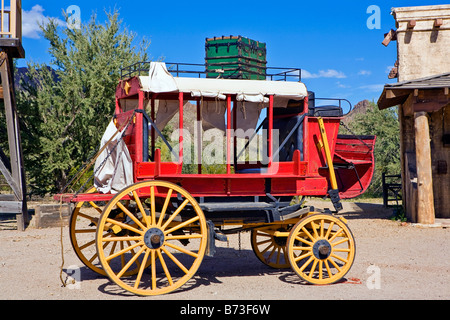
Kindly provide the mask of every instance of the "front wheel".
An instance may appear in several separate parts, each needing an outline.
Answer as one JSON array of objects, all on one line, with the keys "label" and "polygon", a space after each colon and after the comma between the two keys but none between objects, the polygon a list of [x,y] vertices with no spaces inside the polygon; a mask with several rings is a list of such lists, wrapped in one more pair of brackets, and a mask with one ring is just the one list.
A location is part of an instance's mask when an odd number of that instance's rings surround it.
[{"label": "front wheel", "polygon": [[[99,259],[103,268],[111,280],[124,289],[130,292],[141,295],[156,295],[171,292],[186,283],[197,271],[202,261],[206,249],[207,237],[207,231],[206,220],[202,211],[194,198],[185,190],[177,185],[162,181],[147,181],[134,184],[120,191],[106,206],[100,218],[97,230],[96,242]],[[119,252],[111,253],[107,249],[109,243],[127,243]],[[139,268],[137,274],[126,276],[127,270],[134,267]],[[128,256],[124,264],[123,255]]]},{"label": "front wheel", "polygon": [[288,257],[292,268],[301,279],[313,284],[332,284],[342,279],[352,266],[355,256],[355,244],[353,236],[347,225],[340,219],[328,214],[312,214],[300,220],[293,228],[287,240],[287,247]]}]

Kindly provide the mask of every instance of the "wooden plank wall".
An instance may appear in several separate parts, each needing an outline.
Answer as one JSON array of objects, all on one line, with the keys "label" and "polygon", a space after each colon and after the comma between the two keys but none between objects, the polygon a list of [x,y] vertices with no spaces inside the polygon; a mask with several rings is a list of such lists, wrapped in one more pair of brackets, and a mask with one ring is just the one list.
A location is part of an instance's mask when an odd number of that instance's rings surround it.
[{"label": "wooden plank wall", "polygon": [[[450,104],[440,110],[428,114],[430,137],[432,171],[435,217],[438,218],[450,218],[450,144],[444,144],[443,135],[450,135]],[[408,218],[412,221],[417,222],[417,178],[416,155],[416,149],[414,127],[414,116],[408,116],[400,115],[401,123],[402,162],[403,196],[405,203],[405,208]]]},{"label": "wooden plank wall", "polygon": [[448,105],[437,112],[433,112],[429,118],[431,146],[431,156],[432,164],[433,182],[434,202],[436,218],[450,218],[450,144],[444,144],[443,138],[444,134],[450,135],[450,105]]}]

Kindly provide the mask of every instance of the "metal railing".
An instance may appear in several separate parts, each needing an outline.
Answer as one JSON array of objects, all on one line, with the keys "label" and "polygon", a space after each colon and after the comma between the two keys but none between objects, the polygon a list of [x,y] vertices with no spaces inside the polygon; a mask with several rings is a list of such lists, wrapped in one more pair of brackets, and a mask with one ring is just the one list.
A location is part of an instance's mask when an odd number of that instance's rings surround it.
[{"label": "metal railing", "polygon": [[326,105],[317,105],[316,102],[319,101],[331,101],[338,102],[338,107],[342,109],[343,111],[343,103],[348,104],[348,108],[349,108],[347,112],[342,115],[346,115],[350,113],[353,109],[353,107],[350,101],[346,99],[342,98],[325,98],[315,97],[310,100],[314,100],[314,107],[326,107]]},{"label": "metal railing", "polygon": [[0,38],[5,38],[22,39],[22,17],[21,0],[1,0],[0,17]]},{"label": "metal railing", "polygon": [[[172,75],[177,77],[188,76],[195,76],[201,78],[206,78],[210,73],[218,74],[224,74],[224,75],[218,78],[227,78],[227,77],[224,73],[227,71],[225,66],[212,69],[208,69],[206,64],[178,63],[165,62],[167,69]],[[264,73],[256,72],[249,70],[244,70],[248,74],[261,75],[265,77],[266,80],[277,81],[301,81],[302,70],[298,68],[265,67],[264,68]],[[136,63],[121,69],[121,79],[127,79],[136,76],[147,76],[150,68],[150,62],[138,62]]]}]

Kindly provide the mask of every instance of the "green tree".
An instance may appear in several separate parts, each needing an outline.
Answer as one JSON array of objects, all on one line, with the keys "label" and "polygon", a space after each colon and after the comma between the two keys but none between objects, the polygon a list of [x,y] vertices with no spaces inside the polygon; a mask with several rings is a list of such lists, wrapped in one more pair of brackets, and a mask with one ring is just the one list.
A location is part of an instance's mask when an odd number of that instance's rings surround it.
[{"label": "green tree", "polygon": [[41,27],[43,35],[49,42],[49,52],[52,58],[51,65],[33,63],[29,63],[26,84],[23,78],[21,82],[22,89],[17,95],[19,113],[22,117],[27,134],[23,136],[25,164],[31,190],[35,193],[55,193],[63,188],[70,178],[70,174],[78,169],[98,147],[102,135],[113,114],[115,106],[115,92],[121,68],[139,61],[146,61],[149,42],[144,39],[138,42],[136,34],[123,27],[118,12],[107,13],[106,23],[99,24],[94,13],[89,22],[81,25],[80,29],[59,28],[56,21],[51,20]]},{"label": "green tree", "polygon": [[[355,117],[348,125],[351,131],[360,135],[376,135],[377,137],[374,151],[375,163],[374,175],[371,184],[366,193],[369,196],[382,196],[382,173],[391,174],[400,174],[401,170],[400,163],[400,141],[398,117],[396,108],[392,108],[380,110],[375,102],[371,102],[366,112],[358,114]],[[343,130],[342,134],[350,134]]]}]

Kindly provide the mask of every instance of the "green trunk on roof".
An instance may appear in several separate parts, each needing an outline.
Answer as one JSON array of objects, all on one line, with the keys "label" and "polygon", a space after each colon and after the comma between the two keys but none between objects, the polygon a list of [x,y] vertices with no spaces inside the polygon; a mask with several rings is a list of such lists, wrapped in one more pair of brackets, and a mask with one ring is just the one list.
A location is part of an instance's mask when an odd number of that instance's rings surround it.
[{"label": "green trunk on roof", "polygon": [[217,37],[206,39],[205,46],[205,57],[207,78],[224,78],[239,79],[262,80],[266,80],[266,44],[261,42],[239,36],[235,37],[232,36],[228,37]]}]

